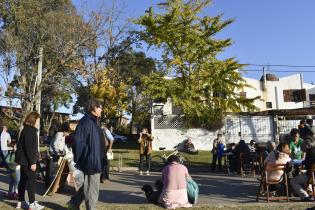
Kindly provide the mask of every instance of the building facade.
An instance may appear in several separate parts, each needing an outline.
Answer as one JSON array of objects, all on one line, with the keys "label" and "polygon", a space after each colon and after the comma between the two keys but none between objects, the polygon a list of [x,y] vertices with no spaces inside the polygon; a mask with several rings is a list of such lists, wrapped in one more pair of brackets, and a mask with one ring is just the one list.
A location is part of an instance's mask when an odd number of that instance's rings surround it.
[{"label": "building facade", "polygon": [[240,91],[240,94],[248,98],[260,97],[260,100],[256,100],[254,104],[261,111],[269,110],[290,109],[306,108],[311,107],[315,107],[315,85],[304,82],[302,74],[296,74],[280,78],[279,78],[272,74],[264,74],[260,80],[249,78],[244,78],[250,87],[246,87]]}]

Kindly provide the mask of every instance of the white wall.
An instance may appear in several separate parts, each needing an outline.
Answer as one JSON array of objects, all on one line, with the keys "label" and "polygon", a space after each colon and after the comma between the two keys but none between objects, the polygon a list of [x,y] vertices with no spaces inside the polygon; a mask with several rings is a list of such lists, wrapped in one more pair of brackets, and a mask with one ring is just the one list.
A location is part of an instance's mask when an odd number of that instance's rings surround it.
[{"label": "white wall", "polygon": [[[245,87],[244,90],[246,93],[247,98],[252,98],[260,96],[262,100],[256,100],[254,103],[255,106],[259,108],[260,111],[268,110],[266,107],[266,102],[272,102],[272,109],[292,109],[301,108],[310,103],[296,102],[284,102],[283,90],[294,89],[299,89],[306,88],[306,96],[307,94],[306,100],[309,101],[309,94],[315,94],[315,85],[307,83],[301,82],[302,79],[300,74],[291,75],[286,77],[279,78],[279,81],[266,81],[266,86],[264,91],[263,88],[263,83],[259,80],[248,78],[244,78],[248,84],[252,87]],[[278,108],[277,106],[278,103]]]},{"label": "white wall", "polygon": [[[153,124],[154,119],[152,118],[151,122],[152,134],[154,138],[153,145],[153,150],[158,150],[159,147],[164,147],[168,150],[172,150],[174,146],[175,146],[182,142],[189,137],[191,137],[196,149],[201,150],[206,150],[210,151],[213,145],[213,141],[216,137],[218,133],[224,133],[224,138],[226,143],[238,143],[241,138],[248,144],[253,138],[257,142],[266,142],[274,140],[273,119],[271,116],[227,116],[225,125],[220,130],[216,131],[211,131],[204,129],[200,128],[190,129],[155,129]],[[239,136],[239,132],[241,132],[241,137]]]}]

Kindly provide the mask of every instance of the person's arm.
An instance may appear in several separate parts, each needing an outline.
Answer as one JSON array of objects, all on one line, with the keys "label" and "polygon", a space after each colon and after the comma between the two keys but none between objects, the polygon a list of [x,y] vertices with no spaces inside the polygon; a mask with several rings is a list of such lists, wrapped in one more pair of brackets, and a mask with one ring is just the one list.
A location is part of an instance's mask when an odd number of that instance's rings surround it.
[{"label": "person's arm", "polygon": [[142,131],[140,134],[139,140],[138,138],[138,143],[141,143],[142,139]]},{"label": "person's arm", "polygon": [[187,168],[184,166],[185,168],[185,178],[188,179],[192,179],[189,173]]},{"label": "person's arm", "polygon": [[74,157],[74,161],[77,163],[81,158],[86,156],[86,154],[89,149],[88,149],[86,140],[88,135],[86,122],[82,121],[81,121],[76,128],[74,137],[75,141],[74,145],[75,147]]},{"label": "person's arm", "polygon": [[7,137],[7,144],[11,143],[11,137],[9,133],[6,134],[8,134]]},{"label": "person's arm", "polygon": [[[27,160],[29,164],[29,166],[36,165],[37,159],[38,148],[38,144],[37,137],[38,139],[37,132],[35,131],[31,132],[30,132],[25,135],[24,143],[25,155]],[[36,166],[35,168],[34,172],[36,170]]]},{"label": "person's arm", "polygon": [[114,139],[111,133],[107,128],[105,132],[106,136],[106,137],[108,141],[108,152],[111,153],[112,151],[112,147],[114,140]]}]

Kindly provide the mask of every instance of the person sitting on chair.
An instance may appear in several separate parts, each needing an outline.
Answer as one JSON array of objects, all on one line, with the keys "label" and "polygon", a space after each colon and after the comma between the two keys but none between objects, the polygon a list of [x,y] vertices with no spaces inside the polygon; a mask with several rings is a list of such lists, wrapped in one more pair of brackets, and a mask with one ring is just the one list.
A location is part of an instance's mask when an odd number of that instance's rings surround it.
[{"label": "person sitting on chair", "polygon": [[184,147],[184,151],[188,153],[194,154],[198,153],[198,150],[196,150],[193,143],[192,144],[192,139],[189,137],[185,142]]},{"label": "person sitting on chair", "polygon": [[291,179],[290,184],[292,188],[293,192],[295,192],[301,199],[301,200],[306,202],[310,201],[314,201],[314,198],[310,196],[309,195],[305,189],[305,185],[306,186],[310,176],[311,176],[313,163],[314,165],[315,163],[315,142],[313,138],[309,137],[308,138],[304,140],[305,147],[304,145],[303,150],[306,151],[306,155],[305,159],[303,163],[307,172],[303,174],[301,174]]}]

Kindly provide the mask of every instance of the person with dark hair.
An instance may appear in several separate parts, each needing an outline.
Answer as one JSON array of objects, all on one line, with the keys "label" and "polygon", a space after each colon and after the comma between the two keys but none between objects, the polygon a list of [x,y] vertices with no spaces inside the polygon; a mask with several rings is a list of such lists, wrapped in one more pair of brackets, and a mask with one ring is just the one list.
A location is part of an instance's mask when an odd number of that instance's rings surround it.
[{"label": "person with dark hair", "polygon": [[193,143],[192,144],[192,140],[190,136],[185,142],[184,145],[184,152],[186,152],[192,154],[197,154],[198,152],[197,148],[196,150]]},{"label": "person with dark hair", "polygon": [[140,137],[138,141],[140,145],[140,160],[139,169],[140,175],[142,175],[144,170],[144,158],[146,158],[146,175],[150,175],[149,170],[150,172],[150,165],[152,149],[152,143],[153,139],[151,135],[148,133],[148,129],[147,128],[143,128],[141,134],[140,132]]},{"label": "person with dark hair", "polygon": [[304,122],[302,126],[300,121],[299,129],[299,132],[302,139],[305,139],[309,137],[313,137],[315,132],[313,125],[313,121],[314,120],[310,119],[305,120],[307,121],[303,120]]},{"label": "person with dark hair", "polygon": [[26,118],[24,122],[24,127],[21,132],[17,146],[15,161],[17,163],[21,166],[20,173],[20,181],[18,187],[19,201],[16,208],[20,208],[28,203],[25,202],[25,189],[27,188],[29,200],[29,204],[28,209],[31,210],[39,210],[44,208],[43,206],[39,205],[37,201],[35,201],[36,181],[37,156],[38,152],[38,130],[40,123],[40,114],[36,112],[31,112]]},{"label": "person with dark hair", "polygon": [[162,193],[159,199],[159,203],[161,203],[165,208],[172,209],[184,207],[192,207],[188,200],[187,189],[186,179],[191,179],[190,174],[189,176],[188,170],[185,166],[179,163],[179,158],[175,155],[171,155],[168,159],[168,164],[164,167],[162,172],[163,188]]},{"label": "person with dark hair", "polygon": [[110,161],[107,154],[111,154],[112,152],[112,148],[114,140],[114,139],[109,129],[109,127],[108,123],[103,123],[101,127],[103,132],[103,134],[105,137],[105,149],[106,155],[104,156],[103,163],[103,168],[101,176],[101,183],[104,183],[105,181],[110,179],[109,173],[110,169]]},{"label": "person with dark hair", "polygon": [[306,156],[304,161],[303,162],[307,171],[306,173],[302,174],[299,175],[291,179],[290,184],[292,188],[293,191],[300,197],[302,201],[306,201],[306,202],[310,201],[314,201],[313,197],[309,195],[305,189],[305,187],[309,178],[311,175],[311,170],[314,163],[315,165],[315,142],[313,138],[309,137],[308,138],[304,140],[305,144],[305,146],[303,146],[303,151],[306,152]]},{"label": "person with dark hair", "polygon": [[213,147],[211,153],[212,151],[212,167],[211,169],[213,172],[216,171],[216,164],[218,161],[218,167],[220,171],[221,169],[222,163],[222,159],[224,151],[225,145],[223,139],[223,135],[220,133],[218,133],[217,136],[217,138],[213,140]]},{"label": "person with dark hair", "polygon": [[293,128],[290,133],[291,138],[290,141],[290,145],[291,157],[294,165],[301,165],[302,161],[302,152],[301,147],[303,140],[300,138],[298,129],[294,128]]},{"label": "person with dark hair", "polygon": [[255,140],[251,140],[249,146],[250,152],[254,153],[255,151],[256,153],[256,144]]},{"label": "person with dark hair", "polygon": [[59,157],[63,156],[64,155],[69,151],[65,142],[65,138],[69,135],[69,127],[64,124],[63,124],[55,135],[50,144],[49,149],[50,154],[53,158],[54,161],[58,161]]},{"label": "person with dark hair", "polygon": [[103,109],[100,101],[94,98],[90,98],[85,109],[86,113],[81,119],[78,124],[75,131],[75,144],[74,157],[75,167],[79,170],[83,172],[84,176],[81,183],[77,183],[78,190],[68,203],[69,209],[79,209],[81,203],[85,199],[86,210],[95,210],[99,195],[100,179],[100,175],[102,171],[102,161],[104,157],[105,153],[105,141],[103,133],[99,124],[99,119],[101,115]]},{"label": "person with dark hair", "polygon": [[[277,149],[270,152],[264,161],[265,166],[268,170],[268,168],[270,165],[271,164],[286,164],[291,161],[290,154],[290,149],[289,144],[285,143],[280,143],[277,148]],[[273,171],[268,174],[268,180],[280,180],[283,174],[283,171],[279,170],[275,171]]]}]

